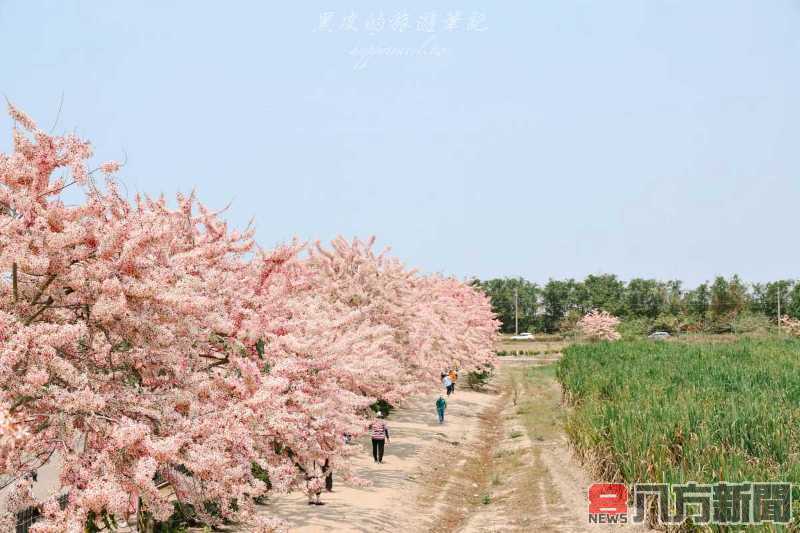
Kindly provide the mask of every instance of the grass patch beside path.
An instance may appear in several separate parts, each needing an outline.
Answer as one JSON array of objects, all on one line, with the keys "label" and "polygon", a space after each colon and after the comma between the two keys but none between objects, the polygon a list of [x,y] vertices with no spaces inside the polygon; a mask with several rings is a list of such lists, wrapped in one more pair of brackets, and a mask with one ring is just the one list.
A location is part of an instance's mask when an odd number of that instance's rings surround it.
[{"label": "grass patch beside path", "polygon": [[517,390],[516,412],[533,442],[551,438],[559,434],[562,429],[562,411],[560,407],[560,395],[558,389],[554,387],[555,365],[508,368],[512,403],[514,396],[513,391]]}]

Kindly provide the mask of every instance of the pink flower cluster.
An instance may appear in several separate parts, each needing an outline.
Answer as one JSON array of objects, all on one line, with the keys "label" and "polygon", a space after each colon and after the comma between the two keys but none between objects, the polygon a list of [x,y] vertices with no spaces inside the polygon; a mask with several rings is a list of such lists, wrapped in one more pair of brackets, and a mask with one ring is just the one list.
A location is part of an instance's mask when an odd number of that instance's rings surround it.
[{"label": "pink flower cluster", "polygon": [[[64,509],[51,496],[41,503],[45,518],[34,527],[39,532],[81,530],[92,512],[98,519],[105,513],[124,519],[138,507],[163,520],[171,514],[173,497],[192,506],[212,526],[226,520],[252,520],[255,496],[313,486],[331,469],[353,479],[343,435],[365,433],[369,405],[380,397],[398,405],[412,394],[438,386],[438,372],[451,366],[467,371],[493,364],[493,346],[498,326],[486,296],[458,280],[409,270],[386,252],[374,253],[372,241],[335,239],[329,247],[292,242],[269,251],[255,248],[252,230],[231,231],[224,220],[189,196],[178,196],[175,208],[163,197],[124,199],[110,178],[103,188],[92,182],[86,163],[92,152],[89,144],[73,136],[49,136],[21,111],[10,109],[16,123],[13,154],[0,154],[0,265],[5,273],[0,284],[0,428],[0,473],[19,477],[57,456],[62,463],[57,494],[68,494]],[[69,185],[83,187],[83,203],[66,205],[60,194]],[[259,532],[281,529],[280,523],[267,518],[256,523]],[[120,166],[110,162],[99,167],[103,174],[114,174]],[[253,464],[267,472],[269,484],[255,477]],[[218,511],[213,517],[203,510],[213,500]],[[158,490],[156,477],[169,485],[169,490]]]},{"label": "pink flower cluster", "polygon": [[577,325],[581,332],[590,340],[601,340],[612,341],[617,340],[621,337],[616,328],[620,322],[618,318],[605,311],[599,310],[592,310],[579,320]]}]

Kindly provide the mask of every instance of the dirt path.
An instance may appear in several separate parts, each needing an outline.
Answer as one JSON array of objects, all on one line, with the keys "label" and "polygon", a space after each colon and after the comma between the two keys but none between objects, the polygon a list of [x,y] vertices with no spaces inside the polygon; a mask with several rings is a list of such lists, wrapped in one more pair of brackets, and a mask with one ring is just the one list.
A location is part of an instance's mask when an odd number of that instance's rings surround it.
[{"label": "dirt path", "polygon": [[561,402],[561,390],[554,377],[554,366],[549,362],[529,362],[514,360],[503,365],[497,379],[505,400],[499,415],[501,425],[489,467],[489,479],[484,481],[486,496],[481,506],[473,508],[466,521],[458,530],[465,533],[519,531],[570,532],[605,532],[609,531],[639,533],[647,529],[631,526],[608,526],[588,523],[587,490],[592,481],[571,453],[563,428],[564,411]]},{"label": "dirt path", "polygon": [[[366,440],[357,444],[364,449],[355,464],[359,474],[372,482],[372,486],[363,488],[335,485],[333,493],[323,493],[324,507],[309,507],[303,494],[298,493],[277,498],[264,507],[264,512],[287,519],[295,532],[338,531],[446,532],[457,531],[468,533],[509,531],[598,532],[613,530],[619,532],[621,527],[588,525],[586,494],[590,480],[571,454],[562,427],[563,410],[560,403],[560,390],[554,379],[552,361],[540,361],[530,358],[503,358],[498,374],[487,392],[460,390],[448,400],[446,423],[441,426],[437,423],[433,406],[436,396],[421,398],[394,412],[388,420],[393,439],[387,447],[384,465],[374,465]],[[644,529],[625,526],[624,532],[640,532]]]},{"label": "dirt path", "polygon": [[403,408],[393,412],[387,421],[390,429],[391,441],[386,447],[383,464],[377,465],[372,460],[370,443],[366,438],[355,444],[362,447],[362,452],[354,462],[356,473],[373,483],[370,487],[358,488],[335,483],[333,492],[321,495],[326,506],[310,507],[304,494],[296,493],[275,498],[262,509],[264,513],[283,518],[292,525],[291,532],[343,531],[419,531],[421,512],[430,515],[430,508],[436,505],[434,497],[426,506],[417,497],[426,492],[428,483],[436,483],[445,488],[449,480],[448,466],[465,464],[467,458],[461,451],[478,436],[479,414],[497,401],[499,395],[459,389],[448,401],[445,425],[438,424],[434,406],[437,395],[418,398]]}]

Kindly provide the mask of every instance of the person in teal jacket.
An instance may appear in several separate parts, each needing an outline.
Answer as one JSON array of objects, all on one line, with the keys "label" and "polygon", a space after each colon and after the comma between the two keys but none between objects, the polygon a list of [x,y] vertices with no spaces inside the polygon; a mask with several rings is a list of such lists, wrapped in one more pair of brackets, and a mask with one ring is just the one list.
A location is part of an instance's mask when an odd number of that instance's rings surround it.
[{"label": "person in teal jacket", "polygon": [[440,395],[436,403],[436,408],[440,424],[444,423],[444,415],[447,404],[445,399]]}]

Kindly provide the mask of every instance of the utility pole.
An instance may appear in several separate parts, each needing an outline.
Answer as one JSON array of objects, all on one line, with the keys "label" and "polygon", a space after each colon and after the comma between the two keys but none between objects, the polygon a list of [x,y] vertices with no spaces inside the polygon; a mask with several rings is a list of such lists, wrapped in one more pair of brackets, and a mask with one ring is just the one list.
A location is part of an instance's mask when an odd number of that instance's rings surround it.
[{"label": "utility pole", "polygon": [[514,289],[515,305],[515,335],[519,335],[518,326],[518,289],[516,288]]}]

